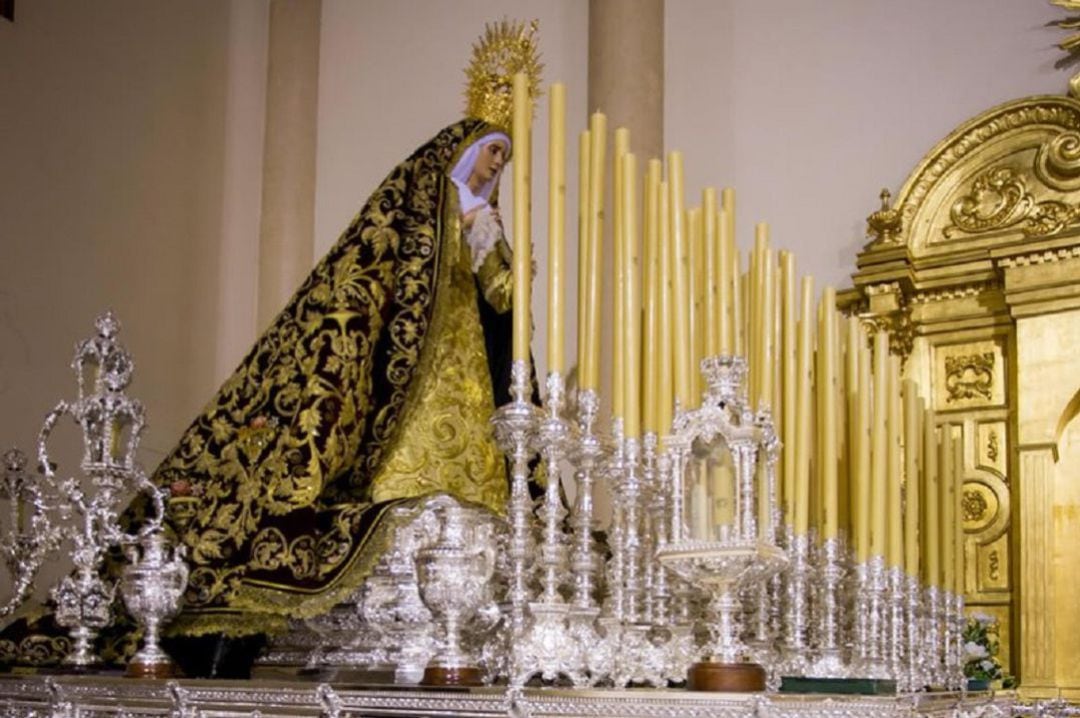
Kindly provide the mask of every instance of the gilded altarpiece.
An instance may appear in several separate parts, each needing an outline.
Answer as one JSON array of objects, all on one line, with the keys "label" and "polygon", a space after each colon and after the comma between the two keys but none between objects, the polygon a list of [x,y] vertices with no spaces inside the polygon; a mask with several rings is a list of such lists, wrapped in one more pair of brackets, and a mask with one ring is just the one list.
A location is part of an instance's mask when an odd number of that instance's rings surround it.
[{"label": "gilded altarpiece", "polygon": [[870,242],[858,256],[853,289],[842,295],[840,302],[870,325],[890,332],[892,350],[904,357],[905,375],[915,379],[941,427],[963,443],[964,588],[969,609],[997,615],[1002,627],[1002,659],[1031,696],[1061,693],[1080,698],[1080,464],[1080,422],[1073,421],[1080,407],[1080,104],[1071,97],[1044,96],[1010,102],[971,119],[939,143],[918,165],[893,201],[884,191],[881,208],[868,218]]}]

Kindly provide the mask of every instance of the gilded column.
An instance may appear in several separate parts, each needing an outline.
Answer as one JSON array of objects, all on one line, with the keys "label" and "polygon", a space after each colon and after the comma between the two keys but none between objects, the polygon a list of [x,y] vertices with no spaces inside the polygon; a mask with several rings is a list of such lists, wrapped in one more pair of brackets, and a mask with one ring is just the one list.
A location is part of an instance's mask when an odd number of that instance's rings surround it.
[{"label": "gilded column", "polygon": [[1054,647],[1055,602],[1053,569],[1051,559],[1054,543],[1053,509],[1054,499],[1053,485],[1055,460],[1053,446],[1046,444],[1020,445],[1018,453],[1020,484],[1019,490],[1020,538],[1020,621],[1021,641],[1020,679],[1025,688],[1055,685],[1056,659]]},{"label": "gilded column", "polygon": [[317,108],[321,0],[270,0],[270,18],[262,199],[259,245],[257,319],[258,331],[262,330],[282,307],[311,268],[313,257]]}]

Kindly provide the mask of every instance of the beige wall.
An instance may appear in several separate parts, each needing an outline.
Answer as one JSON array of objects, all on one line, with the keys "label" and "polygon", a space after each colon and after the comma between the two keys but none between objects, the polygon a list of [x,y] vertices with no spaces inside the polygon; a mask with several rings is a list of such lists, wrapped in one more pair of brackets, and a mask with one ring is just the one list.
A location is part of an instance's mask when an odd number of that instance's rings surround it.
[{"label": "beige wall", "polygon": [[1053,45],[1066,34],[1045,24],[1065,13],[1042,0],[1005,1],[965,0],[830,0],[826,2],[760,2],[756,0],[668,0],[666,5],[665,144],[686,150],[686,191],[697,193],[705,184],[732,185],[737,189],[739,242],[746,249],[752,244],[753,222],[769,220],[777,245],[795,249],[801,269],[824,281],[843,285],[854,268],[854,255],[864,242],[865,217],[878,206],[878,193],[883,186],[895,192],[925,153],[960,123],[998,103],[1032,94],[1065,92],[1069,73],[1052,68],[1060,53]]},{"label": "beige wall", "polygon": [[17,23],[0,22],[0,398],[0,445],[31,447],[45,413],[58,399],[72,397],[75,386],[69,365],[74,343],[92,333],[94,316],[111,306],[124,324],[122,336],[138,363],[132,393],[145,402],[151,423],[144,440],[143,461],[153,467],[253,338],[253,250],[257,234],[262,111],[261,87],[265,82],[265,9],[259,0],[160,2],[113,0],[93,3],[35,0],[19,4]]}]

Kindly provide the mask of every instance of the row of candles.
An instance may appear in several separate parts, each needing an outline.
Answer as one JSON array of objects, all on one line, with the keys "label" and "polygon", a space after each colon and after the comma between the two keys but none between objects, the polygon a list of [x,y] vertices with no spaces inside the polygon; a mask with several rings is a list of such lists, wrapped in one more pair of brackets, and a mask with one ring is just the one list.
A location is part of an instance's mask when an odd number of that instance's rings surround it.
[{"label": "row of candles", "polygon": [[[669,153],[666,178],[659,159],[646,164],[641,195],[638,191],[639,163],[630,148],[628,129],[614,130],[613,171],[614,347],[611,376],[612,416],[628,439],[654,433],[662,447],[676,407],[686,410],[698,407],[703,387],[697,367],[706,356],[737,354],[748,358],[751,406],[770,412],[782,443],[777,496],[782,522],[797,537],[813,532],[821,541],[845,536],[860,563],[877,556],[911,576],[955,594],[963,592],[963,548],[960,515],[962,448],[945,424],[942,429],[913,382],[901,380],[901,358],[890,353],[887,332],[878,330],[871,339],[857,317],[843,318],[836,308],[836,291],[826,286],[815,308],[813,277],[805,276],[797,285],[794,255],[771,248],[768,225],[759,222],[746,268],[736,245],[734,191],[703,190],[701,208],[685,207],[682,154]],[[597,111],[580,137],[578,369],[579,389],[597,391],[600,378],[599,339],[607,136],[606,117]],[[565,213],[565,87],[557,82],[550,89],[549,185],[549,261],[547,357],[550,373],[564,373]],[[514,249],[515,291],[514,359],[528,360],[531,337],[530,298],[530,102],[523,77],[515,81]],[[715,538],[732,520],[731,477],[695,484],[688,492],[688,528],[696,538]],[[769,521],[768,491],[758,490],[762,527]]]}]

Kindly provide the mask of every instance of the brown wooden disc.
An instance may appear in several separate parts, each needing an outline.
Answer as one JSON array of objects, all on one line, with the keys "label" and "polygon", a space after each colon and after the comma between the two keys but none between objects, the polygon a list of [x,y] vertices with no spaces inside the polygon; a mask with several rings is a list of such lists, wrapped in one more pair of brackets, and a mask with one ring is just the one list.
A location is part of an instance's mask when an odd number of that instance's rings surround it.
[{"label": "brown wooden disc", "polygon": [[688,672],[687,689],[695,691],[731,692],[756,692],[765,690],[766,682],[765,670],[761,665],[753,663],[723,663],[701,662],[692,665]]},{"label": "brown wooden disc", "polygon": [[133,662],[128,664],[125,673],[125,677],[148,679],[162,679],[178,677],[180,673],[176,665],[172,663],[157,663],[151,664],[135,663]]},{"label": "brown wooden disc", "polygon": [[456,667],[447,667],[427,666],[420,685],[431,686],[483,686],[482,673],[479,668],[462,666]]}]

